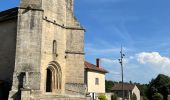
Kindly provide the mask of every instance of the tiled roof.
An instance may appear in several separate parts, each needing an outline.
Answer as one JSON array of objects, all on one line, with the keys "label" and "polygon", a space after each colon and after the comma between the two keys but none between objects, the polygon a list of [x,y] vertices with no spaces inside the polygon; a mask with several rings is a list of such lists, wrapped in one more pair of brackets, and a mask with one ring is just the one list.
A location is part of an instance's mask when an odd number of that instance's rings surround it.
[{"label": "tiled roof", "polygon": [[104,73],[108,73],[108,71],[107,71],[101,67],[97,67],[97,66],[86,61],[85,61],[84,65],[85,63],[85,69],[88,70],[99,72]]},{"label": "tiled roof", "polygon": [[15,18],[17,18],[18,12],[18,8],[16,8],[18,7],[14,8],[3,11],[0,12],[0,21],[3,21]]},{"label": "tiled roof", "polygon": [[[133,90],[135,86],[136,85],[130,84],[124,84],[124,90]],[[122,84],[120,83],[118,84],[114,84],[114,86],[112,88],[113,92],[115,90],[122,90]]]}]

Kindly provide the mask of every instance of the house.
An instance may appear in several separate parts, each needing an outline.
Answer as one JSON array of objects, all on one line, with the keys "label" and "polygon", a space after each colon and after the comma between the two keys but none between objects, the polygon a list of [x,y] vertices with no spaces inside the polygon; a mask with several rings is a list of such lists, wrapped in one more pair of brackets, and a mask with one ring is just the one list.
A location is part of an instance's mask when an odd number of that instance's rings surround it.
[{"label": "house", "polygon": [[[135,98],[136,100],[140,100],[140,92],[137,86],[132,84],[125,83],[123,84],[124,96],[126,100],[131,100],[131,98]],[[117,95],[119,96],[117,97],[122,97],[123,94],[122,89],[122,83],[117,83],[119,84],[114,84],[114,85],[111,91]]]},{"label": "house", "polygon": [[95,100],[98,95],[101,94],[105,93],[105,74],[109,72],[107,71],[100,66],[100,59],[96,59],[96,65],[90,63],[86,61],[85,62],[85,82],[87,85],[87,93],[90,93],[91,97]]},{"label": "house", "polygon": [[19,7],[14,8],[0,12],[0,75],[0,79],[4,83],[9,83],[10,90],[0,83],[0,91],[4,90],[4,89],[8,91],[9,97],[1,97],[5,96],[0,94],[1,98],[8,98],[8,100],[72,100],[86,100],[85,94],[84,73],[84,35],[85,29],[81,26],[79,22],[74,15],[74,0],[20,0]]}]

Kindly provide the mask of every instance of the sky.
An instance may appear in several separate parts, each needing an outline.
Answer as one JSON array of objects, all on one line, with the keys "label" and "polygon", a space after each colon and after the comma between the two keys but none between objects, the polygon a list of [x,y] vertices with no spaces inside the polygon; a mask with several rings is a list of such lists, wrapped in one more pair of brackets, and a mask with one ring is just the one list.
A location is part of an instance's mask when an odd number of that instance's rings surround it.
[{"label": "sky", "polygon": [[[75,15],[80,22],[82,26],[86,29],[85,36],[85,60],[95,64],[95,59],[100,57],[101,61],[101,66],[110,72],[106,76],[106,80],[121,81],[121,68],[118,60],[120,57],[120,52],[121,44],[123,47],[123,51],[125,55],[124,60],[124,80],[127,82],[131,81],[135,82],[144,83],[148,83],[151,79],[156,77],[159,73],[170,76],[170,12],[169,14],[170,8],[170,0],[75,0],[75,4],[74,11]],[[0,11],[13,7],[18,6],[19,0],[0,0]]]}]

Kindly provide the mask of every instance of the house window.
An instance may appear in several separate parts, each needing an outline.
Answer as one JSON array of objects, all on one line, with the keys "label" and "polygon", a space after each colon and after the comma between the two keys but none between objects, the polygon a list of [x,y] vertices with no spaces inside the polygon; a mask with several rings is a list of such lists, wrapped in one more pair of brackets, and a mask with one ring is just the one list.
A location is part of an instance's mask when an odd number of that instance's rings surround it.
[{"label": "house window", "polygon": [[95,81],[95,85],[99,85],[99,78],[96,78]]}]

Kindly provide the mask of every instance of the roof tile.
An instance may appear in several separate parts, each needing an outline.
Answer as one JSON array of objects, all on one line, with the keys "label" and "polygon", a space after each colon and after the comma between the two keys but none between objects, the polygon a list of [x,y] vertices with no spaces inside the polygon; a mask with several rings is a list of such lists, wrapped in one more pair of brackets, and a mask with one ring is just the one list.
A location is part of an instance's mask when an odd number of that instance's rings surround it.
[{"label": "roof tile", "polygon": [[[124,90],[133,90],[135,86],[134,84],[124,84]],[[115,90],[122,90],[122,84],[120,83],[118,84],[114,84],[114,86],[112,88],[113,92]]]},{"label": "roof tile", "polygon": [[103,73],[107,73],[109,72],[101,67],[97,67],[97,66],[86,61],[85,62],[85,69],[99,72]]}]

